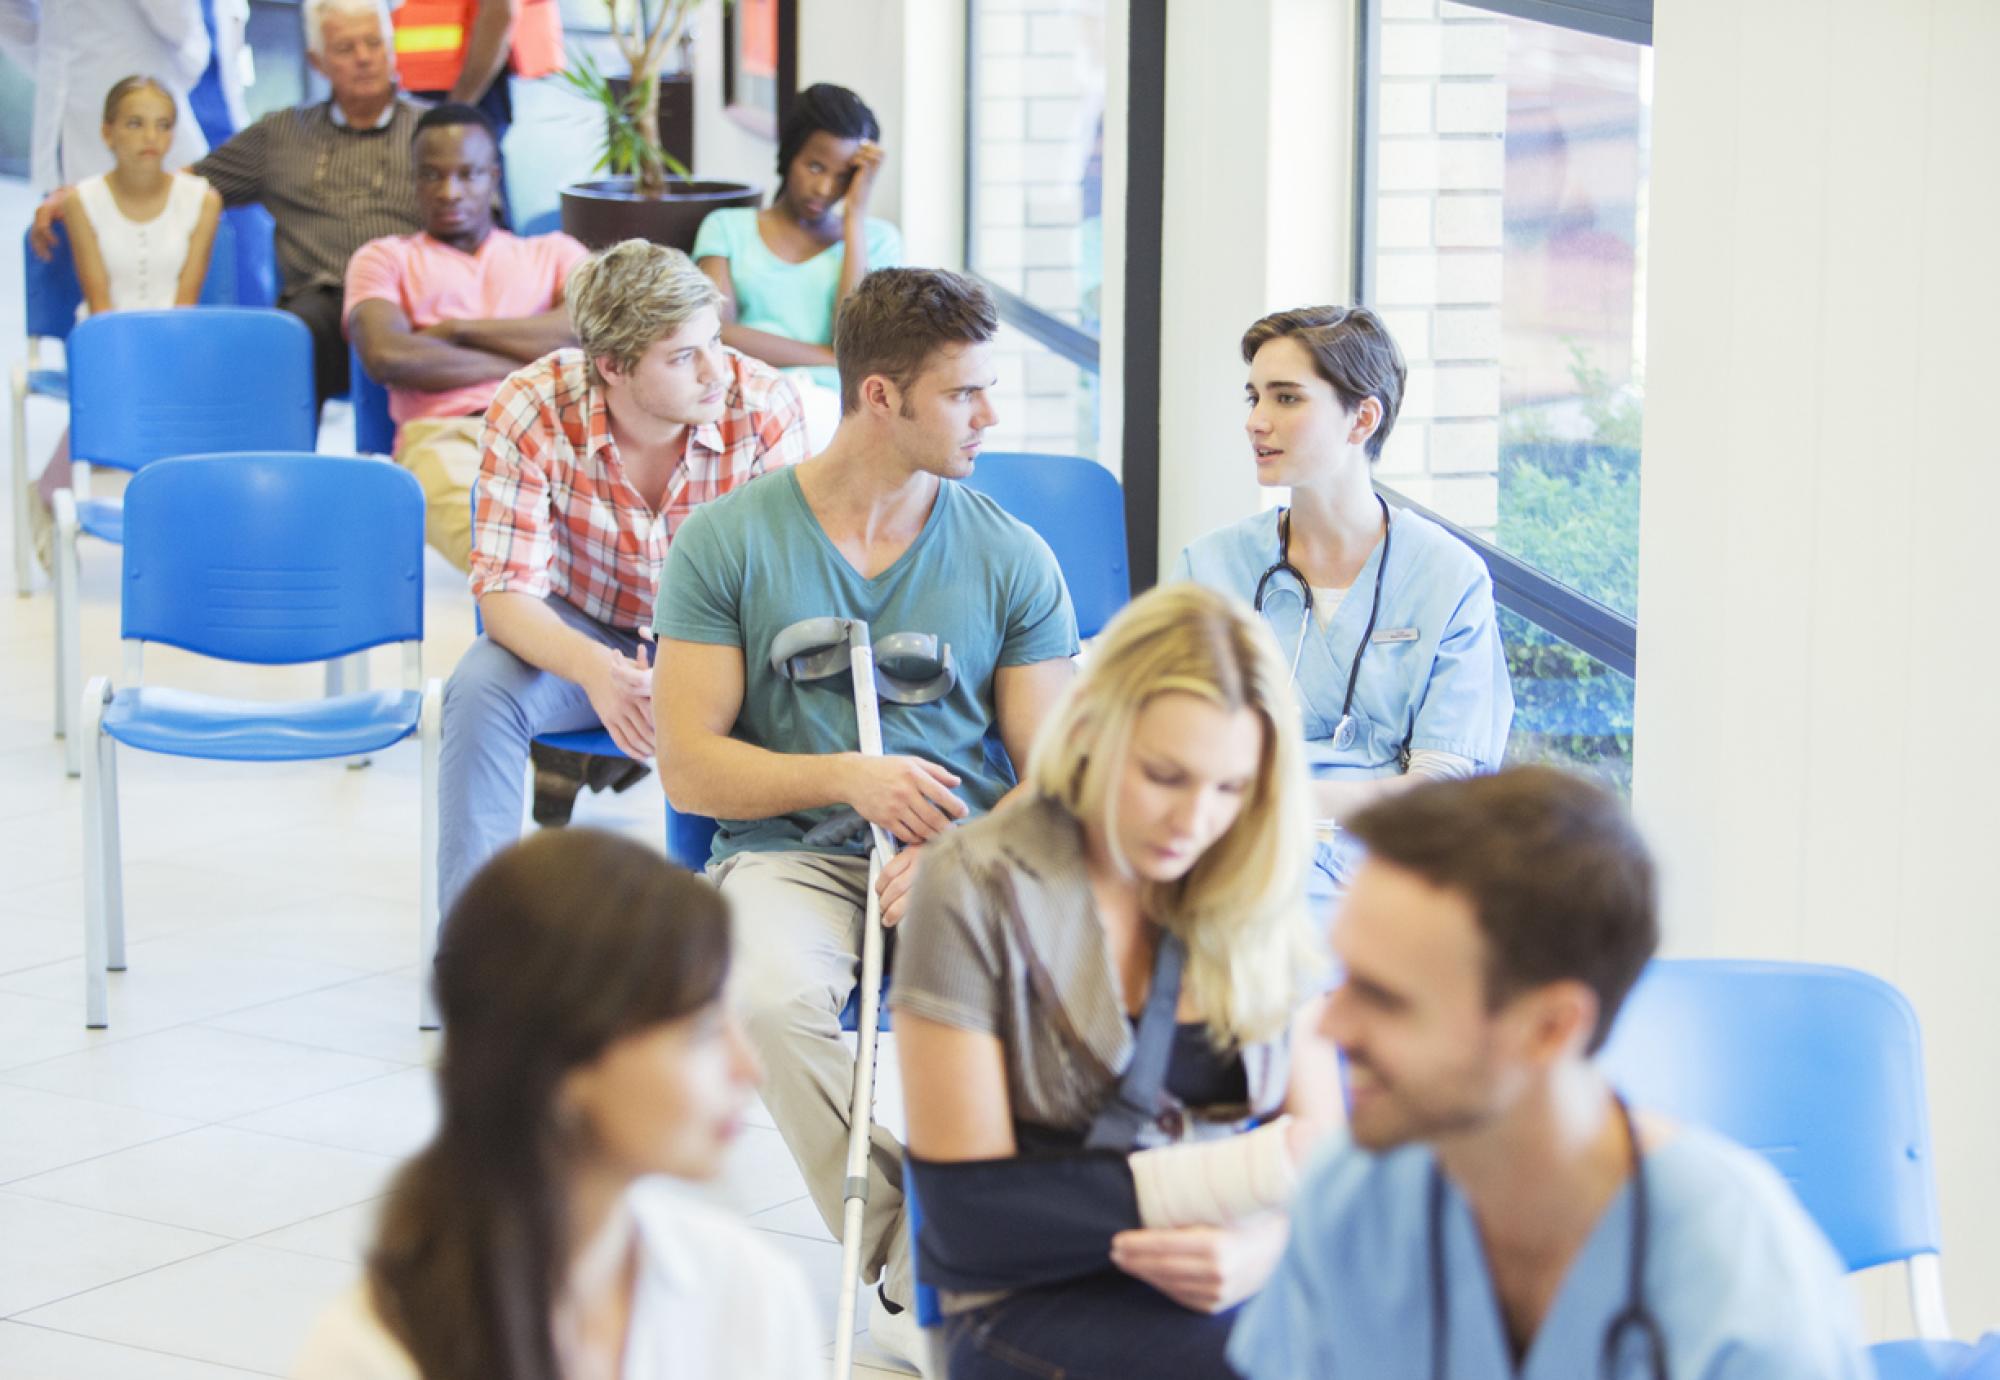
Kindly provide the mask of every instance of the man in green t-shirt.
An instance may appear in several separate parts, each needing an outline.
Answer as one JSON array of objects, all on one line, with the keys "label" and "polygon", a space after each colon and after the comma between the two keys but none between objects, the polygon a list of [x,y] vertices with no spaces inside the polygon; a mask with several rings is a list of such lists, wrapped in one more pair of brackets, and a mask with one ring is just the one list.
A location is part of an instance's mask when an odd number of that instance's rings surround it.
[{"label": "man in green t-shirt", "polygon": [[[971,474],[983,434],[994,422],[990,345],[997,323],[990,297],[967,278],[937,270],[884,269],[869,275],[841,307],[834,342],[842,394],[842,423],[825,453],[698,507],[675,533],[653,619],[659,639],[654,695],[662,782],[675,808],[720,819],[710,871],[740,916],[739,953],[749,972],[785,972],[781,985],[752,993],[750,1032],[768,1071],[763,1096],[830,1230],[839,1234],[852,1064],[836,1020],[854,986],[868,872],[864,838],[833,848],[806,845],[807,830],[846,807],[894,834],[904,846],[879,875],[885,923],[898,921],[926,841],[968,816],[990,810],[1009,789],[1043,719],[1069,680],[1078,643],[1074,614],[1055,559],[1040,538],[985,497],[951,481]],[[847,678],[800,684],[772,671],[768,651],[784,628],[818,616],[864,620],[877,643],[898,632],[931,634],[950,647],[958,678],[947,695],[924,705],[882,704],[883,757],[862,756]],[[900,1352],[911,1285],[901,1191],[901,1146],[874,1127],[861,1276],[883,1275],[870,1329]],[[995,731],[1008,761],[987,750]]]}]

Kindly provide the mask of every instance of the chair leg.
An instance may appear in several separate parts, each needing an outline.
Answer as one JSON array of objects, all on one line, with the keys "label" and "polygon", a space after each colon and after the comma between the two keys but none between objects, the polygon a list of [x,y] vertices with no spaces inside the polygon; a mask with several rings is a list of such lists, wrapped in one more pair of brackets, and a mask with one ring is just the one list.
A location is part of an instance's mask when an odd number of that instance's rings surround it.
[{"label": "chair leg", "polygon": [[[363,651],[324,663],[325,695],[329,699],[348,694],[366,693],[371,683],[368,655]],[[349,770],[363,769],[372,764],[372,756],[365,754],[346,759],[346,765]]]},{"label": "chair leg", "polygon": [[118,741],[98,730],[94,737],[101,781],[99,797],[103,846],[104,892],[107,939],[106,966],[109,970],[123,972],[127,969],[125,916],[123,904],[120,802],[117,768]]},{"label": "chair leg", "polygon": [[65,739],[66,771],[73,778],[81,773],[82,754],[74,720],[77,696],[81,694],[78,538],[79,529],[74,494],[68,491],[57,491],[54,504],[57,533],[56,574],[54,607],[56,652],[56,734]]},{"label": "chair leg", "polygon": [[27,457],[26,412],[28,381],[25,365],[17,364],[12,371],[11,390],[11,432],[10,491],[12,498],[13,561],[17,596],[26,597],[32,593],[33,543],[28,511],[30,501]]},{"label": "chair leg", "polygon": [[83,776],[83,816],[85,880],[84,984],[87,1027],[100,1029],[108,1027],[107,926],[106,870],[108,865],[102,795],[108,784],[104,779],[102,754],[96,749],[103,704],[110,694],[109,680],[100,676],[91,680],[78,731],[87,727],[93,738],[93,751],[88,755]]},{"label": "chair leg", "polygon": [[433,979],[439,927],[438,876],[439,800],[438,783],[442,712],[442,683],[434,678],[425,685],[419,728],[421,761],[420,880],[420,1021],[420,1029],[435,1030],[441,1025]]},{"label": "chair leg", "polygon": [[1927,1252],[1910,1257],[1906,1263],[1912,1316],[1917,1336],[1927,1340],[1946,1341],[1953,1337],[1946,1310],[1939,1255]]}]

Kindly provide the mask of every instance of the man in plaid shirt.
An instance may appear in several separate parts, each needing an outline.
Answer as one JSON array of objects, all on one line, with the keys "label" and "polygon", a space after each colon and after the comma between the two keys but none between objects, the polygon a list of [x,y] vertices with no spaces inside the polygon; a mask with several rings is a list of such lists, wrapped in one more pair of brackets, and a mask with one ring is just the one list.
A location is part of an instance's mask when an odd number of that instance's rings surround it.
[{"label": "man in plaid shirt", "polygon": [[808,456],[803,408],[791,383],[766,366],[720,344],[719,295],[706,277],[678,251],[632,239],[589,258],[570,276],[566,298],[581,349],[559,350],[511,374],[487,409],[469,570],[485,631],[461,660],[445,690],[440,785],[439,903],[446,912],[480,864],[519,834],[525,762],[536,734],[604,726],[626,754],[641,761],[655,752],[647,630],[669,543],[695,506]]}]

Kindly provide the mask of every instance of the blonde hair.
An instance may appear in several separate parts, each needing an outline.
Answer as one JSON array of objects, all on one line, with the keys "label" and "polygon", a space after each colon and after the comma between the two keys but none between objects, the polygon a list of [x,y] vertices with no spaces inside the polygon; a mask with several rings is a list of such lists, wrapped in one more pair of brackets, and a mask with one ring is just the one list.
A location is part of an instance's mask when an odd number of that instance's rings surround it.
[{"label": "blonde hair", "polygon": [[1316,946],[1305,908],[1304,883],[1311,841],[1301,724],[1283,657],[1262,620],[1238,599],[1199,585],[1185,583],[1158,587],[1134,601],[1112,621],[1037,738],[1027,774],[1037,790],[1062,802],[1078,819],[1099,823],[1120,868],[1128,866],[1116,850],[1116,802],[1136,721],[1155,696],[1175,692],[1195,695],[1228,712],[1249,708],[1262,721],[1263,745],[1256,777],[1236,818],[1179,882],[1145,884],[1141,901],[1147,915],[1179,935],[1187,949],[1186,988],[1214,1034],[1225,1045],[1272,1038],[1282,1031],[1305,994]]},{"label": "blonde hair", "polygon": [[671,334],[703,308],[719,307],[722,295],[684,252],[637,238],[626,240],[590,256],[573,270],[564,289],[571,323],[586,358],[592,383],[604,383],[596,361],[607,358],[621,371],[631,370],[653,344]]},{"label": "blonde hair", "polygon": [[350,17],[372,14],[379,18],[385,45],[390,51],[393,61],[394,41],[393,23],[385,0],[306,0],[301,11],[308,52],[316,56],[323,55],[325,42],[324,24],[327,17]]}]

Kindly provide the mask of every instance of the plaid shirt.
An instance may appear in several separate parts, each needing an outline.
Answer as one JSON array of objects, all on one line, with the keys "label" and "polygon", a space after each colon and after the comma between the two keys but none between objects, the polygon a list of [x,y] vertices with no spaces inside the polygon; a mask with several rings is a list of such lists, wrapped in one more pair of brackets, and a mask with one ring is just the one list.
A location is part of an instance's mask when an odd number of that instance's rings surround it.
[{"label": "plaid shirt", "polygon": [[660,513],[653,512],[623,475],[604,395],[591,387],[582,351],[563,348],[517,371],[505,380],[486,412],[470,565],[473,595],[504,591],[543,597],[553,592],[594,620],[622,631],[650,626],[660,576],[673,535],[696,505],[740,486],[766,472],[808,458],[804,410],[790,381],[760,362],[725,349],[734,378],[722,418],[689,430],[684,457],[668,480]]}]

